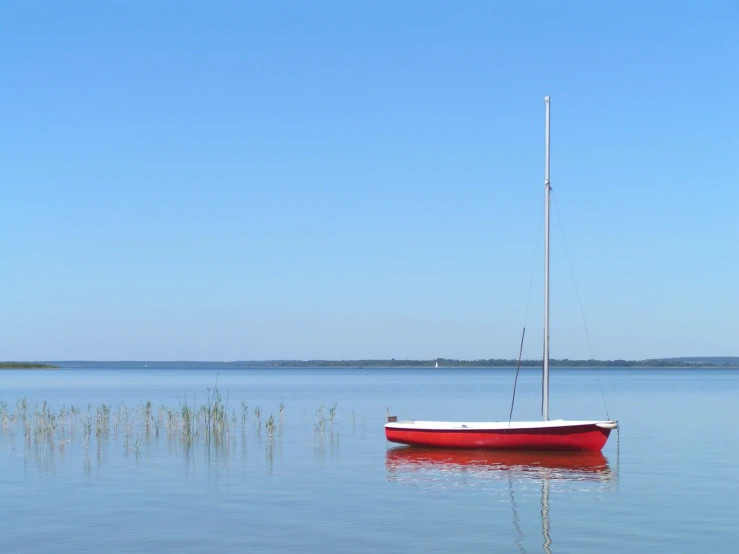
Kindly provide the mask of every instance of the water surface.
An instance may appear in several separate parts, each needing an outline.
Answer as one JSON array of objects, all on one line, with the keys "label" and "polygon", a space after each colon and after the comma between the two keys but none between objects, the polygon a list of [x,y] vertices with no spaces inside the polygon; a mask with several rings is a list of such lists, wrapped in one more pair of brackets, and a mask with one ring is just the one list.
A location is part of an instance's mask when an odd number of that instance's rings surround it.
[{"label": "water surface", "polygon": [[[739,454],[739,437],[730,424],[738,415],[739,371],[732,370],[552,369],[551,416],[570,419],[616,418],[621,424],[620,436],[613,434],[601,455],[549,455],[478,453],[443,453],[397,448],[386,443],[382,428],[388,410],[403,419],[507,420],[513,379],[512,370],[294,369],[256,370],[142,370],[76,369],[2,372],[2,397],[9,415],[0,435],[0,546],[4,552],[236,552],[447,552],[451,551],[550,552],[734,552],[739,535],[739,481],[734,470]],[[184,402],[196,408],[206,402],[218,383],[229,426],[218,441],[199,435],[185,441],[180,427],[168,433],[168,410],[179,415]],[[514,419],[538,419],[540,406],[539,372],[525,369],[520,377]],[[25,397],[28,414],[46,410],[57,418],[51,439],[10,419]],[[96,414],[103,403],[111,409],[107,429],[97,434]],[[58,416],[76,406],[78,420],[65,426]],[[276,422],[271,438],[265,426],[270,413]],[[85,432],[84,414],[90,415],[90,433]],[[145,420],[146,402],[150,402],[150,420]],[[254,407],[262,408],[258,425]]]}]

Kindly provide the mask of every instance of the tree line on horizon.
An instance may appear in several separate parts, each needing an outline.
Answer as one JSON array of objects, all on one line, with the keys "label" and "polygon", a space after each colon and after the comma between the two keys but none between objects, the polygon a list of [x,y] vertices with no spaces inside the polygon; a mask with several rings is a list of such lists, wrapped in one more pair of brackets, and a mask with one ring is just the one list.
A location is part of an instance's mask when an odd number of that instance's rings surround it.
[{"label": "tree line on horizon", "polygon": [[[434,368],[438,362],[440,368],[462,368],[469,367],[505,368],[516,367],[518,359],[484,359],[466,360],[443,358],[427,360],[397,359],[385,359],[341,360],[285,360],[223,361],[74,361],[28,362],[9,361],[0,362],[0,369],[70,368],[153,369],[204,369],[218,367],[226,369],[273,368],[391,368],[395,367],[414,368]],[[700,358],[669,358],[638,360],[594,360],[550,359],[550,367],[585,368],[661,368],[739,368],[739,357],[704,357]],[[529,368],[542,366],[542,359],[521,360],[521,366]]]},{"label": "tree line on horizon", "polygon": [[26,362],[11,362],[0,362],[0,369],[54,369],[59,366],[44,363]]},{"label": "tree line on horizon", "polygon": [[[454,367],[515,367],[519,364],[517,359],[490,359],[462,360],[441,358],[430,360],[424,360],[396,359],[341,360],[274,360],[245,362],[251,367],[309,367],[313,368],[328,367],[380,367],[384,368],[399,367],[435,367],[436,363],[445,368]],[[587,368],[600,367],[721,367],[711,361],[680,361],[664,359],[632,360],[572,360],[566,359],[550,359],[550,367],[583,367]],[[543,360],[521,360],[520,367],[542,367]],[[723,367],[729,367],[728,363]]]}]

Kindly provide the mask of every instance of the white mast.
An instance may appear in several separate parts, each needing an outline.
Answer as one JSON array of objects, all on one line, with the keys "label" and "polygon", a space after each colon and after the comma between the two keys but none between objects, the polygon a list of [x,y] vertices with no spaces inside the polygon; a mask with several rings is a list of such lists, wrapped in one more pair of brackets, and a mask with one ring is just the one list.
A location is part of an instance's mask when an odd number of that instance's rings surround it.
[{"label": "white mast", "polygon": [[550,97],[546,95],[545,100],[546,123],[545,126],[545,265],[544,318],[544,342],[543,365],[542,402],[542,417],[544,421],[549,421],[549,295],[550,225],[550,193],[551,189],[550,182]]}]

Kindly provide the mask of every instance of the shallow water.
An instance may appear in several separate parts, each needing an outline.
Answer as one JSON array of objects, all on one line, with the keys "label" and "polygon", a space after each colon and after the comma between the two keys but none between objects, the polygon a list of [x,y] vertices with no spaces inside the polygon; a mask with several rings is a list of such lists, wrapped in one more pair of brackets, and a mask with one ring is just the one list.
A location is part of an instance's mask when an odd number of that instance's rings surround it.
[{"label": "shallow water", "polygon": [[[0,435],[0,547],[3,552],[237,552],[377,552],[499,551],[504,552],[734,552],[739,535],[739,481],[734,470],[739,454],[739,436],[730,424],[738,418],[739,370],[552,370],[551,416],[569,419],[605,418],[607,413],[621,423],[620,436],[613,433],[601,456],[504,455],[492,453],[443,453],[396,448],[386,443],[382,428],[388,409],[400,418],[483,420],[507,420],[514,372],[507,370],[338,370],[174,370],[67,369],[56,371],[2,371],[6,419]],[[228,427],[219,437],[193,436],[186,441],[161,407],[180,413],[183,403],[197,407],[207,402],[217,382],[226,408]],[[538,371],[525,370],[519,380],[514,419],[538,419],[540,386]],[[28,434],[17,414],[24,397],[28,415],[46,408],[55,415],[56,430],[45,435],[28,422]],[[98,436],[95,416],[102,403],[110,407],[110,420]],[[264,426],[271,413],[276,423],[272,439]],[[144,417],[146,401],[152,405],[150,420]],[[86,433],[84,414],[90,414],[91,430]],[[78,409],[76,420],[68,414],[71,405]],[[261,407],[259,426],[253,410]],[[242,401],[249,407],[245,422]],[[285,408],[279,424],[279,403]]]}]

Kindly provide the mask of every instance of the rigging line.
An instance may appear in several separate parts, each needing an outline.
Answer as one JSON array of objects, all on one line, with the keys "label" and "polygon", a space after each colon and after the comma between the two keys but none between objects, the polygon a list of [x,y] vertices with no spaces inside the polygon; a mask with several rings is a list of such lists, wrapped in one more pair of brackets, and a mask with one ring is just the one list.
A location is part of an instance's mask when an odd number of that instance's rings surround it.
[{"label": "rigging line", "polygon": [[509,414],[509,424],[510,426],[515,400],[516,388],[521,362],[523,343],[524,345],[525,330],[525,326],[523,329],[520,347],[519,357],[514,381],[513,392],[511,407]]},{"label": "rigging line", "polygon": [[554,194],[552,194],[552,198],[557,216],[557,221],[563,241],[569,265],[571,271],[571,275],[576,294],[585,331],[591,356],[591,359],[595,359],[594,352],[582,304],[580,297],[579,290],[576,281],[573,267],[562,224]]},{"label": "rigging line", "polygon": [[616,426],[617,436],[617,446],[616,461],[617,467],[616,471],[618,476],[620,477],[620,422],[616,421],[617,427]]},{"label": "rigging line", "polygon": [[542,206],[539,219],[539,228],[537,232],[537,239],[532,258],[532,268],[526,306],[522,336],[517,367],[514,380],[512,401],[511,408],[509,415],[509,423],[510,425],[515,399],[517,381],[520,369],[525,332],[533,287],[533,282],[538,258],[537,254],[539,243],[541,239],[541,231],[543,224],[544,207]]},{"label": "rigging line", "polygon": [[[555,195],[552,194],[553,203],[555,207],[555,211],[557,218],[557,222],[559,227],[566,253],[573,283],[580,310],[581,316],[587,339],[591,357],[591,359],[595,359],[594,351],[592,345],[591,339],[580,296],[569,251],[562,224],[562,219],[559,213]],[[607,419],[610,419],[600,377],[598,381]]]}]

